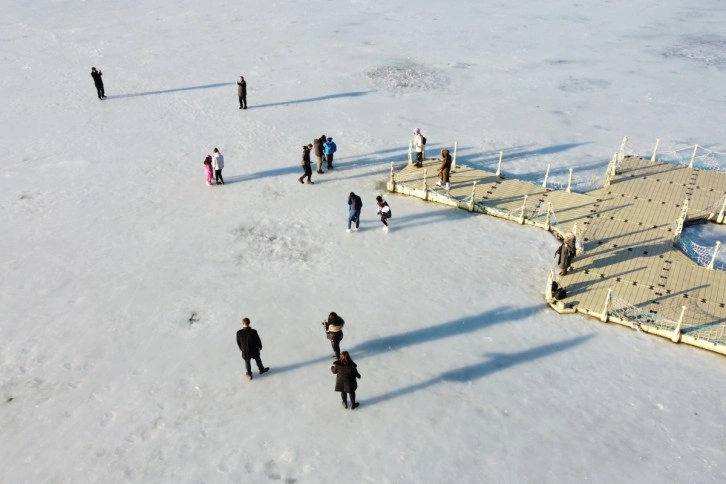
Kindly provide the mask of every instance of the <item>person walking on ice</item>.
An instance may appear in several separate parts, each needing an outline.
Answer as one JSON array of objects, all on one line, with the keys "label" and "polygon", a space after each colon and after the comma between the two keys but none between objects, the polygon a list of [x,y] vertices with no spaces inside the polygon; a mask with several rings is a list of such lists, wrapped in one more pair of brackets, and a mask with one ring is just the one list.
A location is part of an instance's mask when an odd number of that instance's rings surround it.
[{"label": "person walking on ice", "polygon": [[216,183],[219,184],[224,185],[224,181],[222,175],[222,170],[224,167],[224,158],[220,151],[215,146],[214,150],[213,161],[213,166],[215,177]]},{"label": "person walking on ice", "polygon": [[380,195],[376,197],[377,206],[378,206],[377,210],[377,214],[381,216],[381,221],[384,225],[383,230],[384,232],[388,232],[389,227],[387,221],[392,215],[390,207],[386,201]]},{"label": "person walking on ice", "polygon": [[94,81],[94,84],[96,88],[99,100],[106,99],[104,86],[102,78],[102,74],[101,70],[97,71],[95,67],[92,67],[91,75]]},{"label": "person walking on ice", "polygon": [[204,161],[204,165],[206,180],[207,185],[210,186],[212,185],[212,159],[211,155],[207,155],[207,156]]},{"label": "person walking on ice", "polygon": [[341,354],[340,351],[340,342],[343,338],[343,328],[345,321],[339,316],[335,312],[331,312],[326,320],[322,324],[324,327],[326,332],[326,336],[331,343],[335,358],[339,359]]},{"label": "person walking on ice", "polygon": [[333,169],[333,162],[334,154],[337,150],[337,146],[333,141],[333,137],[328,137],[326,141],[323,146],[325,156],[327,163],[327,170]]},{"label": "person walking on ice", "polygon": [[357,379],[362,378],[357,369],[357,365],[353,361],[348,352],[344,351],[339,359],[336,360],[330,368],[332,373],[336,375],[336,379],[335,392],[341,392],[342,406],[347,409],[348,407],[348,401],[347,396],[350,395],[352,409],[356,409],[360,404],[356,401]]},{"label": "person walking on ice", "polygon": [[304,184],[304,178],[307,177],[307,184],[315,184],[311,179],[312,171],[310,155],[310,152],[312,148],[312,144],[308,144],[306,147],[304,144],[303,148],[301,164],[303,168],[304,172],[302,176],[297,180],[302,184]]},{"label": "person walking on ice", "polygon": [[251,328],[249,318],[244,317],[242,321],[242,329],[237,331],[236,338],[238,346],[242,353],[242,356],[245,362],[246,375],[249,380],[253,379],[250,360],[254,359],[257,365],[260,376],[271,369],[264,366],[261,360],[260,352],[262,349],[262,344],[259,336],[256,330]]},{"label": "person walking on ice", "polygon": [[356,231],[359,229],[360,215],[361,210],[363,205],[360,197],[353,192],[350,192],[348,200],[349,209],[348,224],[347,232],[351,232],[351,225],[354,221]]}]

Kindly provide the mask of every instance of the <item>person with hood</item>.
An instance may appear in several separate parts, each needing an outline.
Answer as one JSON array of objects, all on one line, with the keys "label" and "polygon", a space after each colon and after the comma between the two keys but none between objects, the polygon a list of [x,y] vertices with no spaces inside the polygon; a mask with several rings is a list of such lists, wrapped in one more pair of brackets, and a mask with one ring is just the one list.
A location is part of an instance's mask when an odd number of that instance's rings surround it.
[{"label": "person with hood", "polygon": [[207,155],[203,163],[204,163],[205,174],[206,178],[206,182],[208,186],[211,186],[212,178],[212,159],[211,155]]},{"label": "person with hood", "polygon": [[102,73],[99,69],[98,72],[95,67],[92,67],[91,75],[93,79],[95,87],[96,87],[99,100],[106,99],[104,86],[102,78]]},{"label": "person with hood", "polygon": [[262,344],[259,336],[256,330],[251,328],[249,318],[244,317],[242,321],[242,329],[237,331],[236,337],[237,343],[245,363],[246,375],[248,380],[252,380],[251,365],[250,360],[254,359],[257,365],[260,376],[271,369],[264,366],[261,360],[260,352],[262,349]]},{"label": "person with hood", "polygon": [[220,151],[215,146],[214,150],[213,161],[213,166],[215,177],[216,183],[219,184],[224,185],[224,181],[222,175],[222,170],[224,167],[224,158]]},{"label": "person with hood", "polygon": [[323,146],[325,157],[327,162],[327,166],[328,170],[333,169],[333,162],[334,154],[337,150],[337,146],[333,141],[333,137],[328,137],[326,141]]},{"label": "person with hood", "polygon": [[317,161],[317,174],[323,174],[324,172],[322,169],[324,154],[323,149],[324,151],[324,145],[326,141],[326,137],[324,133],[321,137],[314,140],[314,150]]},{"label": "person with hood", "polygon": [[247,95],[246,82],[243,76],[240,76],[240,80],[237,81],[238,89],[238,96],[240,105],[239,109],[247,109],[247,105],[246,96]]},{"label": "person with hood", "polygon": [[341,392],[342,406],[347,409],[348,405],[347,395],[350,395],[352,409],[356,409],[360,404],[356,401],[357,379],[362,378],[357,369],[357,365],[353,361],[348,352],[344,351],[339,359],[336,360],[330,368],[332,373],[336,375],[336,379],[335,392]]},{"label": "person with hood", "polygon": [[443,183],[445,185],[445,190],[448,192],[450,188],[449,182],[452,159],[449,153],[448,149],[441,149],[441,163],[440,168],[438,174],[439,179],[436,183],[436,185],[441,187]]},{"label": "person with hood", "polygon": [[558,263],[560,269],[559,276],[567,275],[567,272],[572,260],[576,253],[576,236],[571,232],[567,232],[564,237],[563,237],[556,233],[557,238],[562,241],[560,246],[555,253],[555,257],[559,256]]},{"label": "person with hood", "polygon": [[340,349],[340,342],[343,338],[343,327],[345,323],[343,319],[334,312],[331,312],[326,320],[322,324],[325,329],[327,338],[331,343],[334,353],[336,359],[339,359],[341,354]]},{"label": "person with hood", "polygon": [[387,221],[391,216],[391,210],[387,202],[379,194],[376,198],[377,206],[378,206],[377,213],[381,217],[381,221],[384,225],[383,230],[384,232],[388,232],[388,225]]},{"label": "person with hood", "polygon": [[312,148],[312,144],[308,144],[307,146],[303,145],[303,148],[301,164],[303,168],[304,172],[302,176],[297,180],[302,184],[304,184],[303,178],[307,177],[307,184],[314,184],[311,179],[312,171],[311,165],[310,152]]},{"label": "person with hood", "polygon": [[421,167],[423,162],[425,139],[421,133],[420,128],[416,128],[413,130],[414,136],[413,143],[416,154],[416,160],[415,167]]},{"label": "person with hood", "polygon": [[360,213],[362,208],[362,199],[357,195],[353,192],[350,192],[348,200],[349,209],[348,224],[347,232],[351,232],[351,224],[355,221],[355,229],[358,230],[359,226],[360,217]]}]

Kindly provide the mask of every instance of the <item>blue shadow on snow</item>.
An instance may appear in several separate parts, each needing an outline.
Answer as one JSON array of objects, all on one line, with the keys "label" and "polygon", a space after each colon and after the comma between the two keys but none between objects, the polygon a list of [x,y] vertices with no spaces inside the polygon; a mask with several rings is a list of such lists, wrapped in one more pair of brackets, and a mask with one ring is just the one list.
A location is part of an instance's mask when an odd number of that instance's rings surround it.
[{"label": "blue shadow on snow", "polygon": [[234,85],[236,83],[215,83],[204,85],[194,86],[177,88],[162,90],[134,93],[123,94],[107,96],[106,100],[152,95],[163,94],[193,90],[217,88],[221,87]]}]

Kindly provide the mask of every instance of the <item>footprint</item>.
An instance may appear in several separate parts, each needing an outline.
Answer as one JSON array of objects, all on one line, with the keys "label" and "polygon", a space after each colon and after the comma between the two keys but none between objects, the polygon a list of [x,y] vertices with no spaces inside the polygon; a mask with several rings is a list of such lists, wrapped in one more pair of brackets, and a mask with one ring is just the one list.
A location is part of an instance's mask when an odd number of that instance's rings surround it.
[{"label": "footprint", "polygon": [[114,422],[115,418],[115,413],[111,411],[110,412],[106,412],[103,417],[100,424],[104,428],[109,426]]}]

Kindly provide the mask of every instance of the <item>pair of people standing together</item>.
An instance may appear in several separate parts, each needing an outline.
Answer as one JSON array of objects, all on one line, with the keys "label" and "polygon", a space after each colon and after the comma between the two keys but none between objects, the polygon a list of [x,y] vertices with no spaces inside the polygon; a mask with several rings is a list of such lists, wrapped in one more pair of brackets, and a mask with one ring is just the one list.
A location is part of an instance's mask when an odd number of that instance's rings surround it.
[{"label": "pair of people standing together", "polygon": [[345,321],[336,312],[331,312],[326,320],[322,323],[326,331],[327,338],[330,340],[334,353],[336,359],[330,367],[332,373],[336,374],[336,380],[335,391],[341,393],[342,404],[344,408],[348,409],[348,395],[349,395],[353,410],[360,405],[356,400],[357,381],[361,376],[357,369],[357,365],[355,364],[347,351],[340,352],[340,342],[343,338],[343,328]]},{"label": "pair of people standing together", "polygon": [[224,158],[220,151],[215,146],[214,151],[214,155],[207,155],[203,163],[204,164],[206,180],[207,185],[212,186],[212,177],[214,173],[217,185],[224,185],[224,180],[222,176],[222,171],[224,167]]},{"label": "pair of people standing together", "polygon": [[[361,198],[353,192],[350,192],[348,200],[349,211],[348,218],[348,225],[347,232],[351,232],[351,227],[354,222],[355,224],[355,230],[359,230],[360,219],[360,215],[363,204]],[[377,213],[382,218],[380,219],[384,226],[383,231],[388,233],[388,220],[392,215],[390,207],[386,201],[380,195],[376,197],[377,209]]]}]

